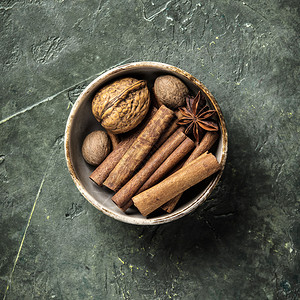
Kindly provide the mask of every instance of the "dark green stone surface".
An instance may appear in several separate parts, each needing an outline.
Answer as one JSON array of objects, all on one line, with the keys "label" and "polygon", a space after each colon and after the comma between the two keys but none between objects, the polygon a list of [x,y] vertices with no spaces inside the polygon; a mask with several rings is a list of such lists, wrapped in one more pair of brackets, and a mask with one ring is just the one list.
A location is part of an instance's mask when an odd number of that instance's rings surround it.
[{"label": "dark green stone surface", "polygon": [[[0,60],[1,64],[0,97],[0,299],[245,299],[300,299],[300,227],[299,208],[300,200],[299,151],[300,129],[300,38],[299,0],[191,1],[106,1],[28,0],[16,1],[2,0],[0,4]],[[124,224],[108,217],[95,209],[78,192],[68,172],[65,162],[63,144],[65,124],[72,105],[83,88],[100,73],[116,65],[141,60],[161,61],[177,66],[191,73],[205,84],[215,96],[225,116],[229,133],[229,147],[228,160],[221,182],[205,204],[192,214],[172,223],[160,226],[146,227]]]}]

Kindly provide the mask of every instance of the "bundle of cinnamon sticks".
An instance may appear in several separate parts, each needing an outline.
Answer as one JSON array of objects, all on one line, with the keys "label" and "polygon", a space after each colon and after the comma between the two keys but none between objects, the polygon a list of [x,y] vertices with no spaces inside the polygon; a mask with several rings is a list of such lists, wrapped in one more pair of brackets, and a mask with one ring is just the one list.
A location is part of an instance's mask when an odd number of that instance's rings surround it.
[{"label": "bundle of cinnamon sticks", "polygon": [[125,211],[134,204],[143,216],[147,216],[159,207],[169,213],[173,211],[184,191],[213,174],[222,168],[213,154],[207,152],[218,138],[218,133],[214,131],[207,131],[198,145],[184,133],[184,128],[177,124],[177,118],[175,113],[162,104],[158,109],[153,108],[137,129],[127,134],[99,166],[93,172],[89,177],[99,186],[103,185],[115,192],[112,199],[121,210]]}]

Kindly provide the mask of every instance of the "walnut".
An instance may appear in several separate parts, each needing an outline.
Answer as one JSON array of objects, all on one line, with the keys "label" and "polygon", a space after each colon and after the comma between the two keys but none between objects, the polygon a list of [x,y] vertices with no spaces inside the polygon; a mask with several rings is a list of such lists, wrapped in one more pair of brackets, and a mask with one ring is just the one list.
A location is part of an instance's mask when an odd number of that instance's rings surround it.
[{"label": "walnut", "polygon": [[105,131],[94,131],[89,134],[88,134],[84,140],[82,147],[82,155],[86,162],[94,166],[98,166],[105,158],[110,152],[111,148],[111,142],[109,137]]},{"label": "walnut", "polygon": [[185,106],[185,99],[189,92],[189,91],[185,84],[181,80],[174,76],[168,75],[164,75],[159,77],[155,80],[154,87],[154,93],[157,101],[163,104],[172,109],[175,109],[181,106]]},{"label": "walnut", "polygon": [[92,111],[95,117],[101,124],[104,128],[113,133],[116,134],[127,132],[137,126],[144,118],[148,111],[150,103],[150,95],[146,81],[128,77],[115,81],[101,89],[95,96],[92,102]]}]

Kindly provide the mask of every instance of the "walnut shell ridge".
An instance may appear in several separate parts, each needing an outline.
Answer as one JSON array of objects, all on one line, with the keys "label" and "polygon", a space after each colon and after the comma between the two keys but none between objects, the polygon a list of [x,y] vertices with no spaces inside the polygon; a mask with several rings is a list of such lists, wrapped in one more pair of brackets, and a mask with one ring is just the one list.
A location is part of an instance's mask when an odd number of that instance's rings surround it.
[{"label": "walnut shell ridge", "polygon": [[144,118],[148,111],[150,104],[150,94],[145,80],[138,80],[134,78],[127,77],[122,79],[117,80],[98,91],[92,101],[92,112],[96,119],[100,122],[103,127],[114,134],[118,134],[126,132],[136,127]]}]

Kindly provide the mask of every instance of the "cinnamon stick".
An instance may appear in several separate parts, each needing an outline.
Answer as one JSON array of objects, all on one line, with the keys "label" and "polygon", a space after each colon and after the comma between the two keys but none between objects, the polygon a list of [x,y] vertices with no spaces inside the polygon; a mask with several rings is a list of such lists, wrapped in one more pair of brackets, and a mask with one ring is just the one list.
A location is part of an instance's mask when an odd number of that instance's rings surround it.
[{"label": "cinnamon stick", "polygon": [[134,172],[140,164],[145,158],[153,146],[157,141],[172,119],[174,115],[173,111],[162,105],[157,111],[153,117],[126,152],[111,172],[108,177],[103,184],[107,187],[114,191],[118,190],[130,179]]},{"label": "cinnamon stick", "polygon": [[[213,145],[215,143],[219,136],[218,132],[212,131],[210,132],[206,132],[206,133],[200,143],[194,150],[191,154],[186,161],[183,166],[185,166],[205,152],[209,150]],[[181,193],[166,203],[161,207],[165,212],[171,213],[177,204],[180,199],[182,195],[182,193]]]},{"label": "cinnamon stick", "polygon": [[120,140],[118,136],[109,131],[107,131],[107,135],[108,135],[111,141],[113,151],[114,150],[115,150],[120,142]]},{"label": "cinnamon stick", "polygon": [[185,139],[172,153],[161,165],[150,177],[141,187],[138,191],[137,194],[151,187],[157,183],[160,180],[179,163],[195,146],[194,142],[189,138],[187,136]]},{"label": "cinnamon stick", "polygon": [[120,160],[141,132],[149,122],[154,115],[157,111],[157,108],[152,108],[149,112],[144,120],[141,124],[138,129],[125,135],[123,139],[109,155],[105,159],[92,173],[89,178],[99,185],[102,185],[103,183]]},{"label": "cinnamon stick", "polygon": [[177,124],[178,120],[182,114],[180,113],[182,112],[178,111],[179,110],[175,111],[175,117],[173,121],[170,125],[165,131],[161,137],[156,144],[156,147],[160,147],[168,137],[169,137],[180,127],[183,132],[185,129],[185,127]]},{"label": "cinnamon stick", "polygon": [[187,160],[184,165],[186,165],[188,164],[195,159],[205,152],[209,150],[214,144],[217,140],[219,136],[218,132],[214,131],[208,131],[204,136],[201,141],[199,145],[196,146],[196,147]]},{"label": "cinnamon stick", "polygon": [[181,129],[177,129],[154,154],[150,158],[140,171],[127,182],[111,199],[124,211],[133,204],[131,198],[143,184],[168,157],[182,142],[186,137],[186,136]]},{"label": "cinnamon stick", "polygon": [[206,152],[197,158],[188,165],[183,167],[159,183],[152,187],[137,195],[132,198],[134,205],[136,206],[143,216],[146,216],[152,212],[177,195],[183,192],[189,188],[210,176],[222,168],[218,162],[213,154]]}]

